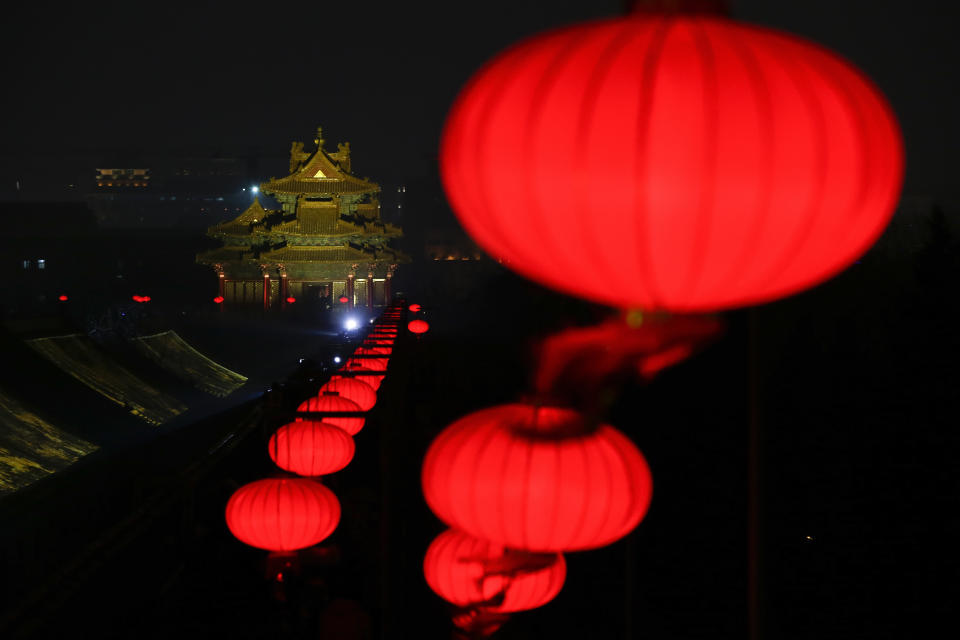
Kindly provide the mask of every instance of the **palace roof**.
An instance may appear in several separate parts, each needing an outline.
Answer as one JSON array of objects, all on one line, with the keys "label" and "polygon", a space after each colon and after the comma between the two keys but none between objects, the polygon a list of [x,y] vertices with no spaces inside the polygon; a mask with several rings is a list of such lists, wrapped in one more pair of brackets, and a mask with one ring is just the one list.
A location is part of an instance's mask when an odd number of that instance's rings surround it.
[{"label": "palace roof", "polygon": [[[373,193],[379,192],[379,185],[371,181],[359,178],[350,174],[323,149],[323,138],[317,138],[317,151],[304,162],[301,167],[285,178],[272,179],[259,185],[262,191],[273,194],[335,195]],[[340,159],[345,165],[349,166],[348,148],[333,155]]]}]

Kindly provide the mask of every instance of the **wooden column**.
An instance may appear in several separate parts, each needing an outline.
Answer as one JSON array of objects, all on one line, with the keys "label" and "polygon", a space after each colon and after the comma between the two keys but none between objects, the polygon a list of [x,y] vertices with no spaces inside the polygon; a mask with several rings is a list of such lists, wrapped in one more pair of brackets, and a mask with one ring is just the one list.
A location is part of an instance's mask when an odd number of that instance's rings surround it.
[{"label": "wooden column", "polygon": [[354,301],[354,282],[355,274],[351,273],[347,275],[346,288],[346,294],[345,294],[348,299],[347,308],[351,310],[353,309]]},{"label": "wooden column", "polygon": [[374,304],[374,279],[373,281],[374,274],[373,269],[373,265],[371,265],[371,269],[368,271],[367,282],[367,308],[372,311]]},{"label": "wooden column", "polygon": [[263,277],[263,307],[266,312],[270,309],[270,276],[268,272],[264,270]]},{"label": "wooden column", "polygon": [[285,271],[281,271],[280,292],[281,307],[284,308],[287,306],[287,298],[289,297],[288,290],[288,279],[287,275]]}]

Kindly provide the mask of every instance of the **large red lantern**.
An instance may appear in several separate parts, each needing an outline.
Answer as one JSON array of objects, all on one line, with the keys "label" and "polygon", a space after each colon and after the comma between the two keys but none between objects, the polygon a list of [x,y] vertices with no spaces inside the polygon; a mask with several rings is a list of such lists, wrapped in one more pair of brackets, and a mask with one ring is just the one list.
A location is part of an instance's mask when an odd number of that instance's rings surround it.
[{"label": "large red lantern", "polygon": [[637,13],[624,18],[593,22],[545,33],[516,45],[489,62],[462,91],[448,117],[441,143],[441,172],[445,190],[463,226],[480,245],[521,274],[566,293],[618,307],[698,312],[755,304],[789,295],[825,280],[848,266],[876,240],[894,212],[902,183],[903,153],[899,126],[883,95],[859,70],[822,47],[787,34],[710,15]]},{"label": "large red lantern", "polygon": [[253,482],[242,487],[231,496],[226,507],[226,522],[232,534],[241,541],[251,546],[272,551],[286,552],[304,548],[317,544],[331,534],[339,523],[341,511],[339,502],[333,492],[318,482],[305,478],[270,478]]},{"label": "large red lantern", "polygon": [[419,335],[424,333],[428,331],[430,325],[425,321],[420,319],[416,319],[408,323],[408,330],[413,333]]},{"label": "large red lantern", "polygon": [[500,545],[475,538],[453,529],[440,534],[429,546],[424,561],[424,574],[430,588],[445,600],[459,607],[481,607],[491,612],[506,613],[532,609],[546,604],[561,591],[566,575],[566,564],[562,554],[536,554],[507,550]]},{"label": "large red lantern", "polygon": [[355,444],[352,437],[338,426],[311,420],[294,421],[281,427],[271,437],[268,444],[270,458],[281,468],[303,476],[320,476],[336,472],[347,466],[353,458],[355,451]]},{"label": "large red lantern", "polygon": [[355,378],[339,376],[333,376],[320,390],[321,393],[328,391],[338,392],[342,396],[353,401],[359,406],[362,411],[369,411],[376,403],[376,393],[371,386]]},{"label": "large red lantern", "polygon": [[[323,422],[339,427],[352,436],[360,432],[364,425],[365,419],[362,414],[362,409],[358,404],[334,391],[321,392],[318,396],[309,398],[298,406],[297,411],[319,413]],[[322,415],[329,413],[337,414],[356,413],[356,416],[332,415]]]},{"label": "large red lantern", "polygon": [[646,460],[629,438],[608,424],[590,428],[579,413],[568,409],[511,404],[481,410],[459,419],[442,431],[429,448],[422,467],[422,488],[428,506],[442,521],[471,535],[517,549],[544,552],[588,549],[607,545],[629,533],[646,514],[652,494],[652,480]]}]

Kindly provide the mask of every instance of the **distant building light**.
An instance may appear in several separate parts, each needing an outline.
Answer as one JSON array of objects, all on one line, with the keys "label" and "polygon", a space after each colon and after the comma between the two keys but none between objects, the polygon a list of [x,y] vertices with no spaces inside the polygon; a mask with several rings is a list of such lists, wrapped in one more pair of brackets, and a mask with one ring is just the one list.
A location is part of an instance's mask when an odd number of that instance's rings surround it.
[{"label": "distant building light", "polygon": [[23,269],[29,269],[31,266],[31,261],[29,260],[23,260],[22,263]]},{"label": "distant building light", "polygon": [[37,268],[40,269],[45,269],[45,259],[38,259],[37,262]]},{"label": "distant building light", "polygon": [[253,186],[252,185],[251,190],[254,194],[258,193],[259,189],[257,186]]}]

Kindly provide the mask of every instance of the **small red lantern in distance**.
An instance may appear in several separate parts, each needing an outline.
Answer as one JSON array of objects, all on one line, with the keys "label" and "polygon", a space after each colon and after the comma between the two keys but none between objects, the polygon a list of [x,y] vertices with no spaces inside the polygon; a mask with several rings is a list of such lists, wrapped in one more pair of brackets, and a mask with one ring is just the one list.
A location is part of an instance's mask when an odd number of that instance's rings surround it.
[{"label": "small red lantern in distance", "polygon": [[289,304],[292,304],[296,302],[296,298],[291,296],[286,298],[286,302]]},{"label": "small red lantern in distance", "polygon": [[355,451],[355,444],[352,437],[339,427],[334,425],[312,420],[304,420],[290,423],[281,427],[271,437],[268,444],[268,451],[271,458],[280,468],[304,476],[320,476],[336,472],[346,467],[353,458]]},{"label": "small red lantern in distance", "polygon": [[59,302],[60,301],[63,302],[68,301],[68,296],[63,294],[58,297]]},{"label": "small red lantern in distance", "polygon": [[507,550],[501,546],[451,529],[440,534],[429,546],[424,561],[424,574],[429,587],[442,598],[459,607],[473,607],[502,596],[502,601],[499,605],[482,607],[487,611],[506,613],[532,609],[546,604],[561,591],[566,575],[566,564],[562,554],[534,554]]},{"label": "small red lantern in distance", "polygon": [[408,307],[411,312],[419,312],[422,308],[420,304],[419,304],[413,303],[415,304],[412,304]]},{"label": "small red lantern in distance", "polygon": [[416,319],[408,323],[408,330],[413,333],[418,335],[427,332],[429,328],[429,324],[425,321],[420,319]]},{"label": "small red lantern in distance", "polygon": [[371,386],[355,378],[350,378],[339,376],[333,376],[320,390],[321,392],[330,391],[338,392],[342,396],[353,401],[359,406],[362,411],[369,411],[376,403],[376,393]]},{"label": "small red lantern in distance", "polygon": [[225,300],[223,296],[216,296],[213,300],[216,304],[220,304],[224,302],[224,300]]},{"label": "small red lantern in distance", "polygon": [[645,11],[640,1],[635,15],[572,26],[538,35],[512,47],[484,66],[468,83],[451,108],[442,136],[440,166],[445,191],[462,225],[481,246],[522,275],[566,293],[617,307],[699,313],[755,304],[797,293],[838,273],[870,247],[886,226],[898,201],[903,175],[903,147],[898,122],[882,94],[860,71],[822,47],[792,35],[715,16]]},{"label": "small red lantern in distance", "polygon": [[287,552],[315,545],[330,535],[339,523],[341,511],[339,502],[331,490],[316,481],[305,478],[271,478],[253,482],[238,489],[230,498],[226,507],[226,522],[232,534],[241,541],[251,546],[272,551]]},{"label": "small red lantern in distance", "polygon": [[[318,396],[310,398],[298,405],[297,412],[313,412],[320,413],[323,422],[339,427],[351,436],[360,432],[364,425],[365,420],[360,406],[355,402],[341,395],[337,392],[331,391],[327,392],[321,392]],[[333,416],[321,415],[325,413],[356,413],[356,416]]]},{"label": "small red lantern in distance", "polygon": [[342,296],[338,299],[341,304],[345,304],[349,302],[349,300],[346,296]]},{"label": "small red lantern in distance", "polygon": [[652,480],[646,460],[628,437],[607,424],[588,430],[581,415],[569,409],[518,404],[509,404],[481,410],[459,419],[442,431],[429,447],[422,468],[422,489],[428,506],[445,523],[468,534],[515,549],[543,552],[592,549],[612,543],[635,528],[647,511],[652,494]]}]

